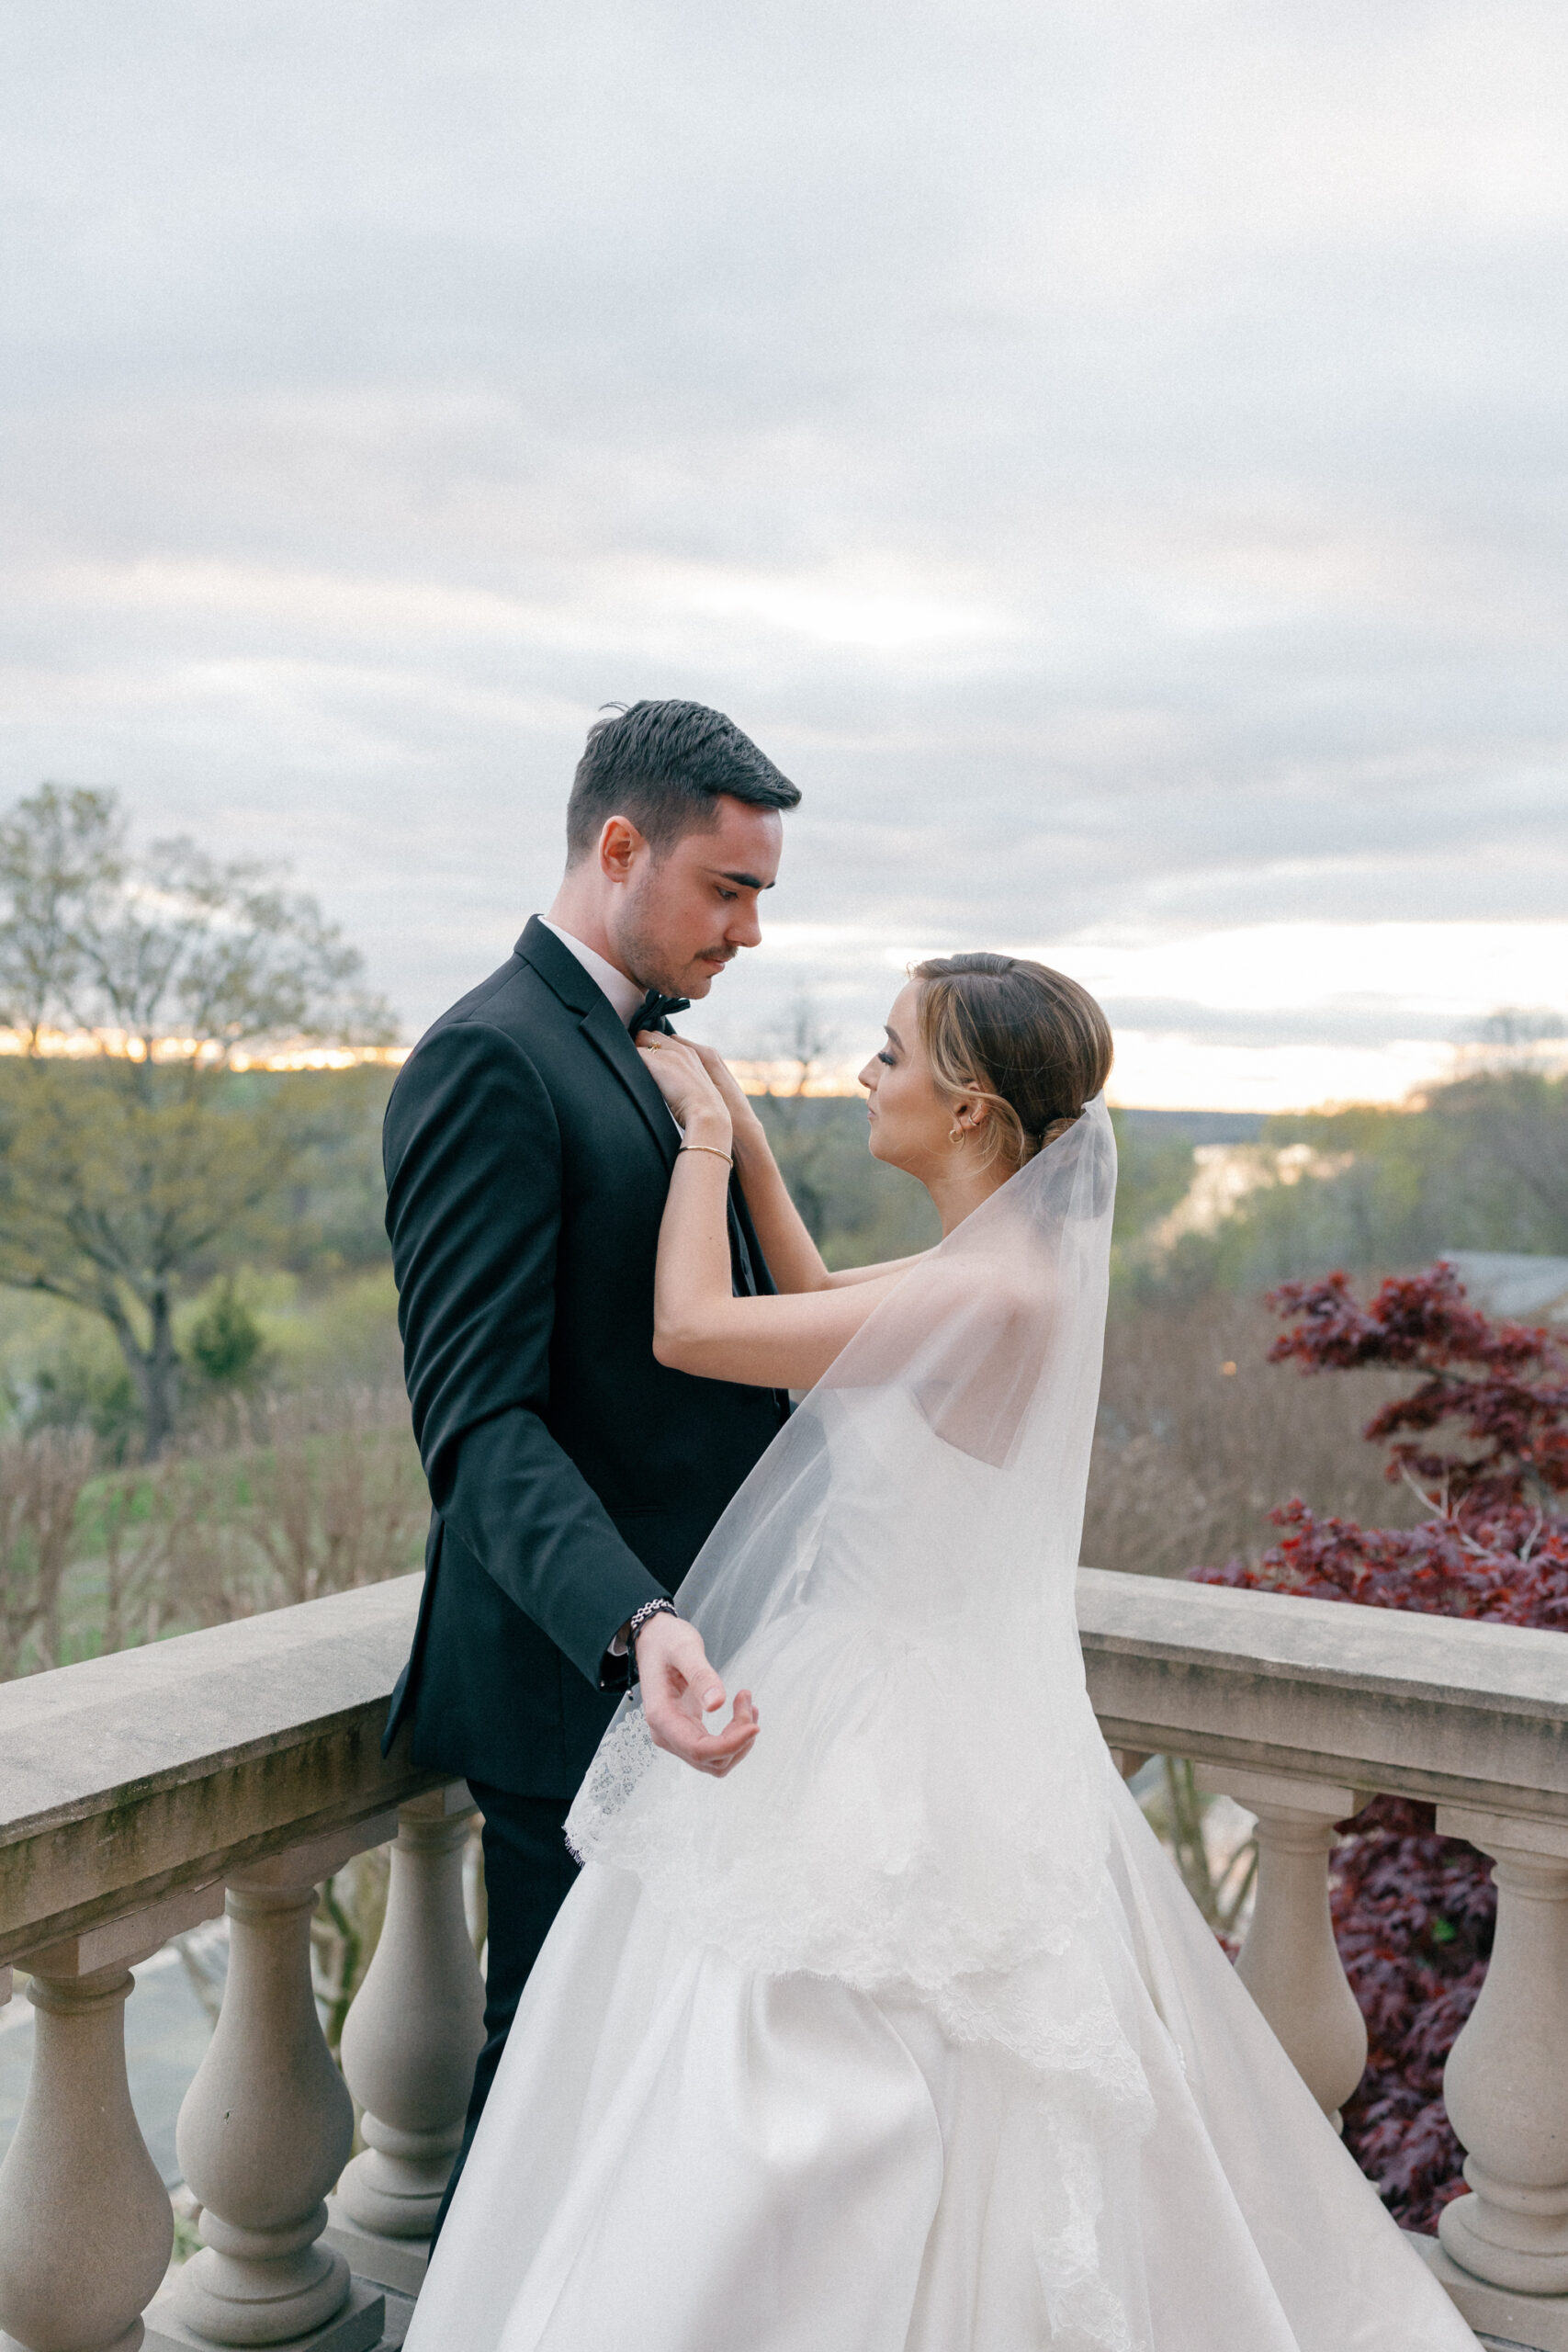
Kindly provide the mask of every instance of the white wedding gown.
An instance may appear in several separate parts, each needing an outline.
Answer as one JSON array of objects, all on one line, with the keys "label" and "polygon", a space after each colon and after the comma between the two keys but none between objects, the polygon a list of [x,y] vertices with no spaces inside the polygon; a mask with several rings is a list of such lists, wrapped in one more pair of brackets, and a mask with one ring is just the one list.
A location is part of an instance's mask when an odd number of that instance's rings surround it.
[{"label": "white wedding gown", "polygon": [[585,1864],[534,1970],[407,2338],[409,2352],[1470,2352],[1475,2341],[1341,2145],[1232,1970],[1112,1767],[1087,1701],[1071,1600],[1102,1324],[1111,1146],[1102,1106],[968,1221],[873,1320],[793,1420],[718,1527],[682,1594],[731,1688],[755,1689],[763,1729],[752,1756],[721,1783],[653,1753],[635,1707],[613,1725],[569,1825]]}]

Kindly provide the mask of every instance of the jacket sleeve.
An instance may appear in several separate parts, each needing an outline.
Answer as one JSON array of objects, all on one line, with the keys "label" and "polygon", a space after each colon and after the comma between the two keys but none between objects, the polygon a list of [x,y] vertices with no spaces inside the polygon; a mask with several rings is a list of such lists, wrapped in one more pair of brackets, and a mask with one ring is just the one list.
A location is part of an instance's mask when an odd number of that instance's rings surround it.
[{"label": "jacket sleeve", "polygon": [[561,1181],[559,1133],[549,1094],[526,1054],[507,1034],[468,1022],[436,1033],[410,1059],[394,1088],[383,1129],[388,1211],[413,1426],[435,1508],[446,1524],[515,1602],[597,1687],[610,1642],[636,1608],[663,1590],[621,1538],[598,1498],[546,1427]]}]

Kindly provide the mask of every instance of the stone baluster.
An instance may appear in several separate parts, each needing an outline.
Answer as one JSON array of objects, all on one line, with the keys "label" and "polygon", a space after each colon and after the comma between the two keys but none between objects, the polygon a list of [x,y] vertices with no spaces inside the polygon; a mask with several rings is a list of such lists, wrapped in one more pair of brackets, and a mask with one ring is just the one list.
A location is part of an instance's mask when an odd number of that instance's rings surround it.
[{"label": "stone baluster", "polygon": [[221,1889],[212,1888],[181,1896],[53,1944],[27,1957],[35,2021],[32,2065],[21,2116],[0,2173],[0,2341],[29,2352],[136,2352],[145,2336],[141,2314],[164,2278],[171,2253],[174,2223],[169,2197],[141,2135],[129,2092],[124,2047],[124,2004],[132,1988],[131,1966],[221,1907]]},{"label": "stone baluster", "polygon": [[1328,1859],[1335,1842],[1335,1824],[1356,1812],[1363,1799],[1346,1787],[1220,1766],[1204,1766],[1196,1774],[1201,1789],[1227,1794],[1257,1817],[1258,1867],[1253,1914],[1237,1965],[1238,1973],[1306,2084],[1337,2129],[1340,2109],[1359,2083],[1367,2061],[1367,2027],[1343,1970],[1332,1930],[1328,1888]]},{"label": "stone baluster", "polygon": [[[1568,1825],[1439,1806],[1436,1826],[1493,1856],[1498,1900],[1494,1950],[1482,1992],[1448,2059],[1443,2089],[1450,2120],[1468,2154],[1463,2170],[1470,2192],[1445,2206],[1438,2222],[1441,2248],[1463,2271],[1495,2287],[1537,2297],[1568,2297]],[[1530,2345],[1568,2345],[1568,2306],[1535,2305],[1551,2332],[1531,2325]]]},{"label": "stone baluster", "polygon": [[355,1852],[391,1835],[396,1817],[385,1816],[236,1871],[229,1879],[230,1958],[222,2005],[211,2042],[181,2109],[175,2142],[186,2181],[200,2202],[202,2250],[185,2266],[150,2312],[153,2345],[278,2346],[307,2337],[313,2352],[364,2352],[379,2343],[384,2317],[384,2299],[353,2281],[343,2255],[318,2243],[328,2220],[324,2199],[350,2153],[353,2104],[321,2032],[311,1981],[310,1934],[317,1884]]},{"label": "stone baluster", "polygon": [[424,2271],[428,2241],[463,2132],[475,2063],[484,2041],[484,1984],[468,1929],[463,1899],[464,1852],[474,1807],[466,1785],[459,1782],[401,1806],[398,1839],[392,1848],[385,1922],[372,1963],[347,2018],[341,2045],[344,2075],[361,2108],[365,2150],[347,2165],[332,2205],[331,2242],[347,2255],[356,2273],[409,2293],[417,2293]]}]

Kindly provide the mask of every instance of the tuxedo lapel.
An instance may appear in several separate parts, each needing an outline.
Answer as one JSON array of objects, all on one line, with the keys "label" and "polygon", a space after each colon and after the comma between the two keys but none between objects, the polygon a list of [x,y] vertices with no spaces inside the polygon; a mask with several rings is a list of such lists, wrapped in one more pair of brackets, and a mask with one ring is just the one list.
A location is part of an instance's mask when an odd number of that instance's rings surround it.
[{"label": "tuxedo lapel", "polygon": [[[682,1142],[680,1131],[664,1099],[645,1067],[644,1058],[605,997],[594,987],[595,1004],[581,1017],[581,1029],[627,1086],[643,1113],[671,1171]],[[733,1292],[738,1296],[756,1295],[760,1287],[755,1264],[761,1255],[750,1228],[749,1216],[743,1224],[737,1206],[739,1186],[732,1170],[727,1200],[727,1223],[730,1251]]]},{"label": "tuxedo lapel", "polygon": [[513,952],[532,967],[568,1009],[579,1015],[579,1026],[584,1036],[625,1086],[643,1115],[667,1165],[672,1169],[680,1136],[665,1102],[647,1069],[632,1038],[609,1001],[576,957],[537,917],[531,919]]},{"label": "tuxedo lapel", "polygon": [[644,1065],[643,1059],[625,1025],[604,995],[595,989],[596,1002],[583,1016],[580,1025],[584,1035],[625,1084],[642,1113],[667,1164],[672,1169],[680,1139],[679,1131],[665,1101]]},{"label": "tuxedo lapel", "polygon": [[[644,1117],[668,1170],[672,1170],[680,1142],[679,1130],[632,1037],[601,989],[578,960],[539,919],[532,917],[513,953],[532,966],[569,1010],[578,1015],[581,1032],[627,1090]],[[737,1178],[732,1175],[726,1206],[734,1293],[739,1297],[773,1288],[758,1244]]]}]

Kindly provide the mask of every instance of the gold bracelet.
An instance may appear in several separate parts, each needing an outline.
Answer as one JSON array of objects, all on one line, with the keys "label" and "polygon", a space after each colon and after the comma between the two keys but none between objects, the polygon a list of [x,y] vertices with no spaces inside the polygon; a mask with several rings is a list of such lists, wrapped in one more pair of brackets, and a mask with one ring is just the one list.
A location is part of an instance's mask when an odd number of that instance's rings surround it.
[{"label": "gold bracelet", "polygon": [[678,1148],[678,1153],[688,1151],[698,1151],[706,1152],[724,1159],[727,1165],[732,1169],[734,1164],[732,1154],[724,1151],[716,1147],[712,1147],[698,1143],[683,1142]]}]

